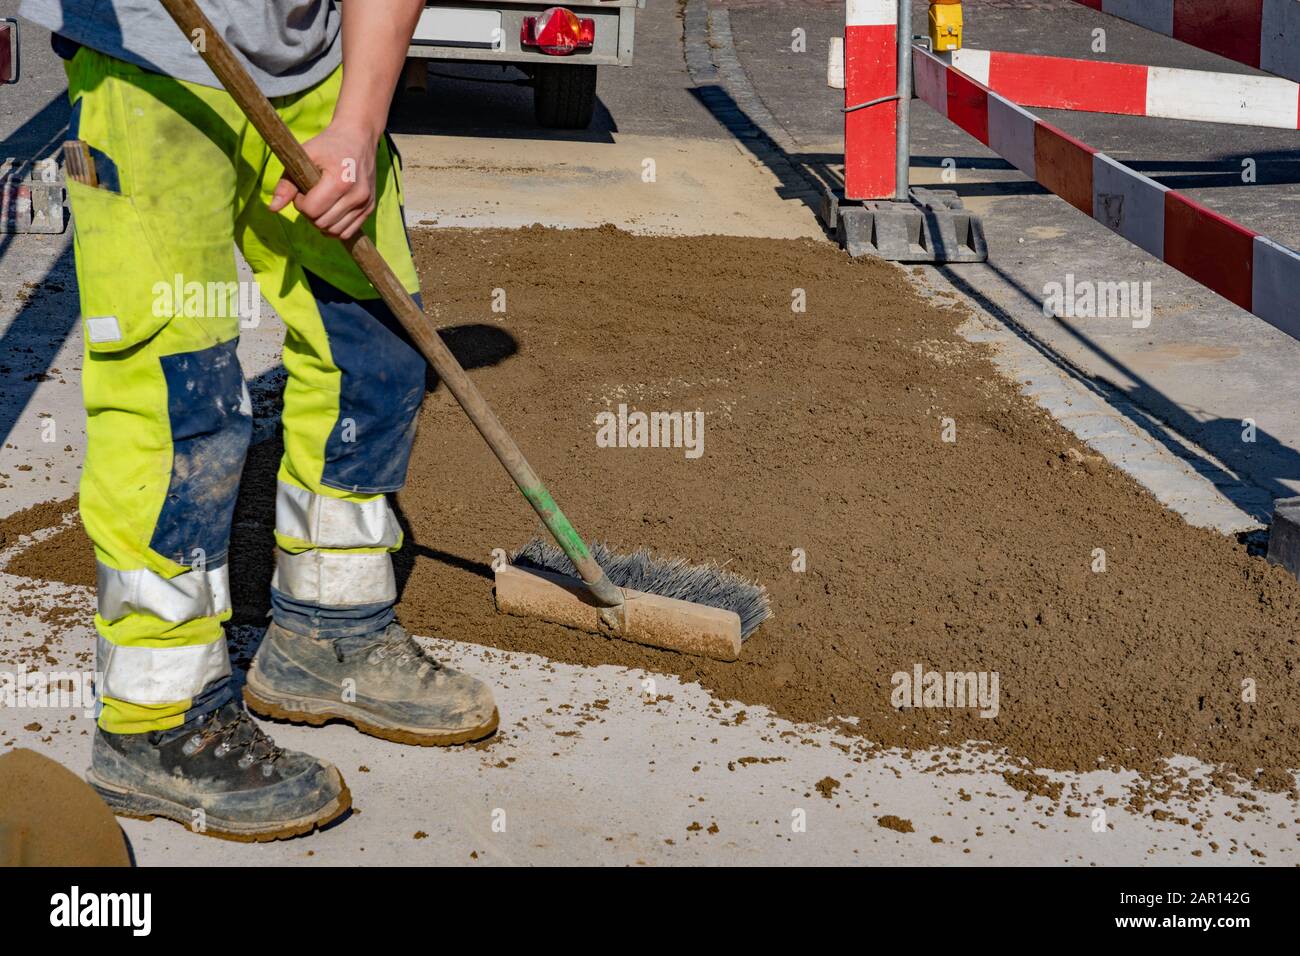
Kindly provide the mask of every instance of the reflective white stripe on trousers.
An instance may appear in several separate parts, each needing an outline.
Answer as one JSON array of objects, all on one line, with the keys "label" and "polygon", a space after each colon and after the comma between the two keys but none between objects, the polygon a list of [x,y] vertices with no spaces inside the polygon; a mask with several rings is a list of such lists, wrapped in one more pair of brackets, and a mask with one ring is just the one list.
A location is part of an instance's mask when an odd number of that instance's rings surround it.
[{"label": "reflective white stripe on trousers", "polygon": [[277,549],[277,560],[272,586],[295,600],[327,607],[348,607],[392,602],[396,600],[396,583],[390,554],[386,552],[370,553],[353,553],[312,550],[297,555]]},{"label": "reflective white stripe on trousers", "polygon": [[276,506],[276,529],[279,533],[320,547],[337,549],[395,547],[400,539],[400,527],[384,496],[362,503],[353,502],[315,494],[280,480],[277,487]]},{"label": "reflective white stripe on trousers", "polygon": [[231,609],[227,564],[213,569],[192,569],[168,579],[148,569],[118,570],[97,562],[97,599],[99,615],[108,621],[115,621],[131,613],[147,614],[169,622],[177,623],[220,614]]},{"label": "reflective white stripe on trousers", "polygon": [[318,495],[281,481],[277,487],[276,532],[329,550],[312,550],[297,554],[278,549],[272,587],[298,601],[328,607],[347,607],[395,602],[396,586],[391,557],[387,551],[358,553],[347,549],[394,548],[400,540],[400,527],[384,496],[361,504]]},{"label": "reflective white stripe on trousers", "polygon": [[113,644],[100,636],[97,643],[97,671],[103,675],[98,695],[144,705],[173,703],[193,698],[210,682],[229,675],[231,671],[226,641],[224,634],[208,644],[164,647]]}]

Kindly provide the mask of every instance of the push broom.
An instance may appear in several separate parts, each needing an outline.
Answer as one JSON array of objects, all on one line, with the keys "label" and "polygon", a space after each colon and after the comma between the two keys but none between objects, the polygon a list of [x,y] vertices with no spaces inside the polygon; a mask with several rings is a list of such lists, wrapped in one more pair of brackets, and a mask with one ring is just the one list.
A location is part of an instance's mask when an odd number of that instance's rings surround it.
[{"label": "push broom", "polygon": [[[472,422],[559,546],[535,538],[494,574],[497,609],[656,647],[725,660],[737,660],[743,641],[770,613],[764,588],[713,565],[693,566],[680,559],[664,560],[641,548],[629,555],[618,555],[599,545],[590,549],[565,516],[498,418],[368,237],[359,232],[342,243]],[[290,180],[300,192],[307,193],[322,175],[194,0],[160,0],[187,39],[203,37],[198,52],[283,165]]]}]

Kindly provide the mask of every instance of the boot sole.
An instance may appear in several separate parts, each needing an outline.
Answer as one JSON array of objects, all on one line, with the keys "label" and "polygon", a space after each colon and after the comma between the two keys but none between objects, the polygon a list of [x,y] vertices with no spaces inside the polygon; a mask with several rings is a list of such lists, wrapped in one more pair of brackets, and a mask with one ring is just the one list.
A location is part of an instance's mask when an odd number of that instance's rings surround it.
[{"label": "boot sole", "polygon": [[195,832],[190,825],[193,809],[162,797],[122,789],[97,777],[91,769],[86,772],[85,779],[117,816],[148,821],[157,818],[170,820],[197,834],[235,842],[252,843],[270,842],[306,835],[329,824],[351,809],[352,797],[345,782],[335,768],[341,789],[335,798],[315,813],[292,821],[251,825],[207,816],[205,829]]},{"label": "boot sole", "polygon": [[374,725],[357,716],[337,710],[332,702],[317,701],[309,698],[272,698],[265,689],[254,690],[252,686],[253,675],[250,669],[249,678],[243,689],[243,697],[250,710],[262,717],[298,724],[321,726],[332,721],[341,721],[370,736],[398,743],[420,746],[450,746],[478,741],[492,735],[499,727],[499,712],[495,707],[487,722],[477,727],[464,730],[431,733]]}]

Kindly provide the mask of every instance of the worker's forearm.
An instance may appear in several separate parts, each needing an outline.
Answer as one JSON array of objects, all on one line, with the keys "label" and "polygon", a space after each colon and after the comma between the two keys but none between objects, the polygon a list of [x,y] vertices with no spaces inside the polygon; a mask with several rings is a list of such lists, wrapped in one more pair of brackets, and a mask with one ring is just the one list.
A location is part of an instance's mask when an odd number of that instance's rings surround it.
[{"label": "worker's forearm", "polygon": [[334,117],[334,123],[364,131],[377,141],[383,130],[397,81],[404,62],[414,28],[423,7],[423,0],[346,0],[342,5],[343,82]]}]

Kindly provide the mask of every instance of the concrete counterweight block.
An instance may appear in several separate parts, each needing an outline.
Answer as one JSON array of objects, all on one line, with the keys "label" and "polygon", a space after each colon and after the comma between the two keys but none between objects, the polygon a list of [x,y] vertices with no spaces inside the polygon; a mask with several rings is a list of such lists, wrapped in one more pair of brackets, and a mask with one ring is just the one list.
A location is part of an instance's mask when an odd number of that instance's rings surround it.
[{"label": "concrete counterweight block", "polygon": [[1300,579],[1300,497],[1275,500],[1273,520],[1270,528],[1267,555],[1267,560],[1271,563],[1282,565],[1293,575]]},{"label": "concrete counterweight block", "polygon": [[823,199],[823,219],[835,225],[840,244],[853,256],[872,256],[896,262],[981,262],[987,260],[987,248],[980,219],[962,207],[961,201],[953,191],[912,188],[910,202],[870,201],[859,204],[850,204],[836,197]]}]

